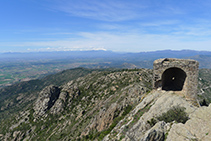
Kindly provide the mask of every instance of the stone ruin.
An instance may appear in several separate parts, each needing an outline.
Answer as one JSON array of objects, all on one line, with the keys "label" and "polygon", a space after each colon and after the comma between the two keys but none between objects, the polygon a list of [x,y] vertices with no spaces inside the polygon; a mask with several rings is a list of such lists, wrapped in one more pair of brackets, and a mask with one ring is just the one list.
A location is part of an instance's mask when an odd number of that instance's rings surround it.
[{"label": "stone ruin", "polygon": [[179,95],[186,98],[186,99],[195,103],[195,104],[198,103],[196,98],[198,83],[198,70],[199,64],[197,61],[188,59],[186,59],[164,58],[166,59],[159,59],[154,61],[153,66],[153,88],[156,89],[161,89],[167,91],[173,91]]}]

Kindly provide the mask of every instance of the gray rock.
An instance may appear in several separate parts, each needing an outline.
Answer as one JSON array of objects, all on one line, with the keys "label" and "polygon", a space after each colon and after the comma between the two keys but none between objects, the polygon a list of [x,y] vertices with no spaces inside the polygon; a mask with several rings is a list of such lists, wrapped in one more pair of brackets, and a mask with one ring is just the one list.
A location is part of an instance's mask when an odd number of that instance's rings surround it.
[{"label": "gray rock", "polygon": [[63,100],[59,99],[58,99],[50,110],[51,113],[54,114],[58,114],[62,112],[64,108],[64,104]]},{"label": "gray rock", "polygon": [[50,110],[51,113],[53,114],[57,114],[61,113],[64,109],[64,108],[66,101],[67,96],[67,92],[61,92],[58,99],[57,99],[55,103]]},{"label": "gray rock", "polygon": [[40,92],[40,93],[38,98],[36,102],[35,103],[33,108],[35,112],[34,113],[35,118],[36,116],[40,117],[38,116],[44,116],[48,110],[52,107],[58,98],[60,93],[60,89],[58,87],[51,85],[46,87]]},{"label": "gray rock", "polygon": [[164,141],[165,136],[164,133],[164,132],[157,131],[155,130],[151,130],[151,131],[148,135],[146,139],[143,141]]},{"label": "gray rock", "polygon": [[193,140],[197,140],[210,141],[211,139],[211,113],[210,115],[211,109],[211,105],[210,103],[209,107],[201,107],[197,109],[194,113],[190,114],[190,119],[184,124],[178,123],[180,124],[174,124],[169,132],[167,139],[167,141],[187,140],[191,141]]},{"label": "gray rock", "polygon": [[[146,95],[140,103],[136,106],[134,110],[130,112],[130,117],[134,117],[136,114],[140,109],[144,109],[147,105],[151,105],[151,108],[141,116],[137,123],[132,126],[125,134],[124,130],[126,126],[124,125],[121,127],[117,127],[120,129],[116,129],[117,132],[120,136],[120,134],[124,134],[125,138],[123,139],[127,141],[134,140],[140,140],[144,141],[148,140],[163,140],[168,127],[168,131],[170,129],[169,125],[164,122],[158,122],[155,126],[151,127],[149,123],[147,122],[156,117],[166,112],[173,107],[176,106],[180,105],[181,107],[185,107],[185,111],[188,115],[194,112],[194,111],[198,108],[192,105],[183,98],[177,95],[170,91],[169,92],[163,91],[154,91],[150,94]],[[128,123],[132,123],[132,122],[134,118],[131,118],[130,118]],[[107,138],[108,141],[110,139],[108,138]],[[118,137],[115,138],[119,139]],[[125,120],[127,119],[122,119]]]},{"label": "gray rock", "polygon": [[140,140],[142,141],[164,141],[165,137],[165,127],[166,123],[162,121],[159,122],[149,130],[145,133],[145,137]]}]

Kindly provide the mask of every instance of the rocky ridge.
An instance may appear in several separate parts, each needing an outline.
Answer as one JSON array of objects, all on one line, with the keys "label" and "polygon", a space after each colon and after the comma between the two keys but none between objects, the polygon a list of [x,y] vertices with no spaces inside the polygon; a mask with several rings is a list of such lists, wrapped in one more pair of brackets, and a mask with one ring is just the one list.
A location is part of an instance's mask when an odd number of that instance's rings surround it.
[{"label": "rocky ridge", "polygon": [[52,109],[50,108],[56,105],[58,105],[57,107],[60,105],[56,103],[55,102],[59,101],[57,100],[58,98],[60,93],[60,89],[58,87],[51,85],[47,87],[42,90],[39,95],[38,98],[35,103],[33,108],[34,110],[34,115],[37,116],[41,117],[45,115],[47,110]]},{"label": "rocky ridge", "polygon": [[[194,106],[183,98],[179,96],[174,94],[172,91],[168,92],[164,91],[153,91],[144,98],[143,101],[138,104],[133,111],[132,111],[121,121],[118,124],[103,140],[123,140],[127,141],[132,140],[139,140],[143,141],[152,140],[158,140],[163,141],[164,139],[171,140],[178,140],[179,137],[182,140],[203,140],[205,135],[207,139],[211,137],[209,134],[210,132],[210,127],[209,127],[211,120],[209,112],[211,106],[207,107],[201,107],[199,108]],[[178,105],[184,107],[186,112],[190,119],[184,124],[174,122],[174,121],[167,123],[163,121],[158,121],[153,127],[149,122],[161,115],[169,110],[173,107]],[[144,111],[145,108],[148,111],[141,114],[140,111]],[[139,114],[139,119],[137,120],[134,118]],[[203,129],[199,128],[199,124],[205,128]]]},{"label": "rocky ridge", "polygon": [[[4,136],[1,139],[12,140],[12,139],[19,140],[25,139],[42,140],[65,140],[69,139],[74,140],[79,138],[84,139],[99,139],[104,137],[107,133],[105,135],[105,131],[110,131],[117,123],[121,119],[141,100],[143,95],[151,90],[151,83],[152,71],[145,69],[136,69],[132,70],[123,70],[96,72],[91,73],[84,77],[79,78],[59,87],[51,85],[44,88],[39,94],[37,99],[30,109],[18,114],[9,124],[11,126],[5,126],[7,132],[3,132]],[[41,135],[45,133],[45,137]]]},{"label": "rocky ridge", "polygon": [[211,109],[211,104],[207,107],[201,107],[199,108],[194,112],[189,115],[190,119],[184,124],[179,123],[177,124],[173,124],[168,134],[167,141],[186,140],[192,140],[207,141],[211,140],[211,119],[211,113],[210,115]]},{"label": "rocky ridge", "polygon": [[[0,131],[0,140],[85,140],[121,140],[125,141],[134,140],[141,140],[145,141],[154,140],[174,140],[178,139],[185,140],[209,140],[211,136],[210,129],[211,120],[210,115],[211,106],[207,107],[196,107],[182,97],[171,91],[151,90],[152,84],[151,80],[152,76],[152,71],[147,69],[134,69],[132,70],[119,70],[111,71],[93,72],[84,77],[80,77],[65,84],[58,87],[53,85],[45,87],[39,94],[35,102],[31,106],[14,117],[5,121]],[[157,118],[170,110],[175,106],[179,106],[184,108],[189,119],[184,123],[180,123],[174,121],[166,122]]]}]

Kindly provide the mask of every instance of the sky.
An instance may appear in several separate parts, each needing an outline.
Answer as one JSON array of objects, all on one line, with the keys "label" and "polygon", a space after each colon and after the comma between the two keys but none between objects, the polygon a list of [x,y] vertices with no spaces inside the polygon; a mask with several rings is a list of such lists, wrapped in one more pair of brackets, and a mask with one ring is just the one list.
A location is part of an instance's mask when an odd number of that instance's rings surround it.
[{"label": "sky", "polygon": [[161,50],[171,49],[172,50],[181,50],[183,49],[211,51],[211,0],[0,0],[0,52],[17,52],[52,51],[98,50],[108,50],[118,52],[137,52]]}]

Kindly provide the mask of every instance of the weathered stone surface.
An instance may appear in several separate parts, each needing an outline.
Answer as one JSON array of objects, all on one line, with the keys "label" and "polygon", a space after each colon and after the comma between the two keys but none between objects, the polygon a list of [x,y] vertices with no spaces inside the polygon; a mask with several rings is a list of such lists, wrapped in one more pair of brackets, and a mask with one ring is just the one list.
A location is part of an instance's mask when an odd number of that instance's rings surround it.
[{"label": "weathered stone surface", "polygon": [[110,126],[112,123],[116,113],[116,112],[120,111],[118,109],[120,108],[118,104],[117,103],[113,103],[107,110],[105,109],[101,109],[101,112],[100,110],[99,114],[92,123],[91,128],[96,129],[99,131],[101,131],[106,128]]},{"label": "weathered stone surface", "polygon": [[67,96],[65,93],[67,92],[69,99],[69,103],[70,105],[73,99],[78,97],[80,95],[80,91],[78,87],[75,85],[70,85],[72,84],[72,80],[70,84],[69,82],[67,86],[66,84],[61,91],[63,92],[61,92],[62,96],[61,94],[60,98],[63,99],[64,102]]},{"label": "weathered stone surface", "polygon": [[50,113],[55,114],[61,113],[63,110],[64,106],[64,102],[60,99],[58,99],[50,110]]},{"label": "weathered stone surface", "polygon": [[[96,108],[100,110],[90,122],[90,125],[86,128],[82,134],[83,135],[87,135],[90,130],[94,130],[101,131],[108,129],[111,124],[113,123],[114,119],[123,114],[125,108],[129,105],[139,103],[144,93],[149,90],[148,88],[143,86],[145,85],[142,83],[147,81],[147,82],[151,83],[151,80],[146,78],[145,72],[141,72],[135,73],[131,72],[131,74],[129,73],[123,72],[121,73],[109,74],[109,77],[113,78],[112,82],[107,76],[100,77],[99,80],[94,83],[95,87],[99,87],[105,91],[99,91],[98,93],[99,95],[105,93],[105,97],[111,89],[113,87],[105,88],[107,87],[106,83],[112,83],[116,89],[115,94],[110,96],[104,100],[100,101],[96,96],[92,97],[91,101],[95,103],[98,103],[97,106],[98,107],[92,108],[92,111],[86,113],[88,114],[95,111],[96,109],[94,108]],[[140,75],[143,75],[142,80],[141,82],[134,84],[132,84],[120,89],[117,83],[119,81],[115,80],[116,79],[121,79],[122,82],[126,80],[121,78],[125,77],[123,75],[134,75],[138,76],[134,78],[140,78]],[[131,77],[129,81],[138,81],[132,77]],[[98,84],[102,81],[106,82],[101,85]],[[89,85],[88,87],[85,89],[89,89]],[[89,99],[88,97],[85,99]],[[102,99],[104,99],[103,96]]]},{"label": "weathered stone surface", "polygon": [[156,89],[160,88],[164,90],[170,90],[177,91],[179,95],[183,96],[188,100],[190,100],[193,104],[198,105],[198,103],[196,99],[198,80],[198,70],[199,64],[197,61],[188,59],[186,59],[164,58],[166,59],[159,59],[154,61],[153,66],[153,88]]},{"label": "weathered stone surface", "polygon": [[[154,140],[163,141],[165,137],[165,134],[169,134],[168,135],[167,141],[188,140],[211,140],[211,113],[210,115],[211,109],[211,105],[208,107],[202,107],[198,108],[194,106],[182,97],[175,95],[173,91],[168,91],[170,92],[159,90],[161,91],[155,91],[145,97],[141,103],[137,105],[135,109],[130,113],[131,118],[127,118],[130,120],[127,125],[133,121],[133,116],[137,113],[139,109],[143,109],[147,105],[152,104],[151,108],[147,112],[143,114],[138,122],[134,125],[124,134],[125,136],[124,141],[129,141],[134,140],[147,141]],[[160,115],[166,112],[173,107],[178,105],[185,108],[185,112],[189,115],[189,119],[185,124],[172,122],[173,123],[166,123],[162,121],[158,122],[152,128],[147,122],[147,121]],[[114,129],[117,133],[116,138],[112,139],[113,140],[117,139],[118,140],[124,131],[126,126],[118,127],[118,124]],[[112,140],[109,135],[104,138],[104,140]],[[119,128],[119,130],[116,129]]]},{"label": "weathered stone surface", "polygon": [[162,121],[159,122],[149,130],[145,133],[145,137],[139,140],[142,141],[164,141],[165,137],[165,129],[166,131],[165,127],[166,123]]},{"label": "weathered stone surface", "polygon": [[190,114],[190,120],[189,120],[184,124],[178,123],[180,124],[174,124],[171,129],[168,135],[167,140],[168,141],[188,140],[190,141],[194,140],[209,141],[211,140],[211,113],[211,105],[210,103],[209,107],[201,107],[197,109],[194,113]]},{"label": "weathered stone surface", "polygon": [[25,135],[25,133],[23,133],[20,131],[16,131],[14,132],[13,133],[13,140],[11,141],[19,141],[23,140],[23,139]]},{"label": "weathered stone surface", "polygon": [[[164,113],[171,109],[172,107],[177,106],[185,107],[185,111],[188,115],[192,113],[198,108],[192,105],[183,98],[179,96],[174,94],[174,92],[170,91],[165,91],[159,90],[161,91],[154,91],[146,96],[136,107],[133,111],[131,111],[129,120],[128,124],[132,123],[134,119],[134,117],[139,110],[146,108],[147,105],[151,105],[151,108],[140,117],[139,121],[135,124],[125,133],[124,132],[126,127],[124,124],[122,127],[118,127],[118,124],[115,128],[115,131],[118,132],[118,135],[124,134],[125,138],[124,139],[125,141],[136,140],[148,140],[152,139],[163,140],[163,136],[170,127],[169,124],[165,124],[165,122],[159,122],[154,126],[152,128],[148,122],[149,121],[153,118],[155,118],[163,113]],[[110,140],[109,135],[108,136],[103,139],[105,140]],[[120,135],[115,139],[120,139]],[[123,119],[123,121],[125,120],[127,119]]]},{"label": "weathered stone surface", "polygon": [[67,94],[66,92],[61,92],[58,99],[56,101],[50,110],[51,113],[53,114],[57,114],[61,113],[64,109],[64,107],[66,102]]},{"label": "weathered stone surface", "polygon": [[51,85],[46,87],[40,92],[40,93],[38,98],[36,102],[35,103],[33,108],[35,112],[34,111],[34,116],[43,116],[47,111],[48,110],[52,107],[58,98],[60,93],[60,89],[58,87]]}]

